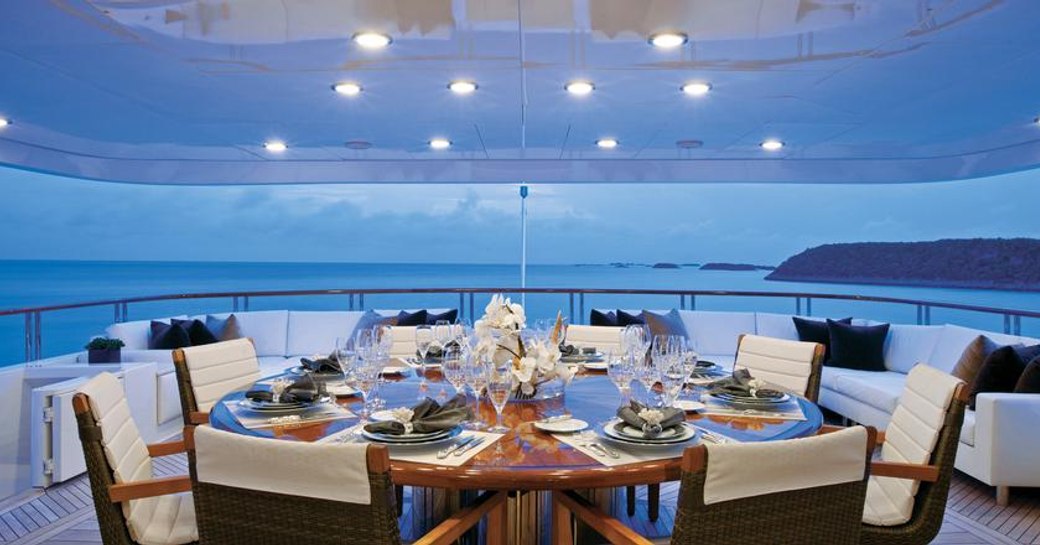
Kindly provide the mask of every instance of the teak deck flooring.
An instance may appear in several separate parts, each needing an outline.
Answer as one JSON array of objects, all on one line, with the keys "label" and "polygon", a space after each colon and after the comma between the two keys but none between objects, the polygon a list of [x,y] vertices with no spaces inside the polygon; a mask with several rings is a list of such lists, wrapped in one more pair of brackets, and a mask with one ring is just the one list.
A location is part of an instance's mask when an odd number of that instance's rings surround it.
[{"label": "teak deck flooring", "polygon": [[[940,545],[1005,544],[1018,543],[1040,545],[1040,489],[1013,489],[1011,505],[998,507],[994,500],[994,490],[960,473],[955,473],[943,527],[934,543]],[[0,505],[0,543],[16,545],[85,545],[101,543],[87,479],[85,475],[42,491],[36,491]],[[650,523],[646,515],[646,498],[640,498],[635,518],[624,521],[645,535],[666,535],[674,517],[678,483],[662,485],[662,506],[660,518],[656,523]],[[156,459],[156,473],[163,475],[186,474],[186,463],[183,455]]]}]

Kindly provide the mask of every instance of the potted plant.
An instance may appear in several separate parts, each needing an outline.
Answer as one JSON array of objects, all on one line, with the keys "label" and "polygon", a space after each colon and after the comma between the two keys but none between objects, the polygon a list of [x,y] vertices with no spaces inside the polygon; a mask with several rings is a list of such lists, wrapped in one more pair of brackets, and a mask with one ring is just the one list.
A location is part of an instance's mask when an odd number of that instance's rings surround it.
[{"label": "potted plant", "polygon": [[107,363],[119,363],[121,360],[121,348],[125,345],[123,341],[117,338],[95,337],[85,347],[88,351],[88,363],[92,364]]}]

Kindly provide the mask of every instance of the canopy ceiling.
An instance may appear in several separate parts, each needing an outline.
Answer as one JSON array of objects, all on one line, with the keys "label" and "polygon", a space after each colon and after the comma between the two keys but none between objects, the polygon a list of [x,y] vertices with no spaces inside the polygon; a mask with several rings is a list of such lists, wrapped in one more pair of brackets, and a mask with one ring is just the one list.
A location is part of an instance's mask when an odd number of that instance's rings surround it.
[{"label": "canopy ceiling", "polygon": [[[537,183],[606,182],[717,182],[892,183],[953,180],[1031,168],[1040,163],[1040,77],[1040,2],[1027,0],[513,0],[4,0],[0,42],[0,115],[12,122],[0,130],[0,163],[89,179],[158,184],[235,184],[363,182]],[[647,43],[648,35],[665,30],[684,31],[690,41],[677,49],[656,49]],[[389,34],[394,40],[385,50],[364,50],[349,38],[367,29]],[[567,94],[563,84],[576,78],[594,82],[596,91],[582,98]],[[712,91],[704,97],[685,96],[678,88],[689,80],[711,82]],[[462,78],[479,83],[476,93],[458,97],[446,88],[449,81]],[[356,81],[364,87],[359,97],[340,96],[329,87],[338,81]],[[278,155],[262,148],[266,140],[283,140],[289,149]],[[769,153],[758,145],[768,137],[784,141],[785,148]],[[451,139],[451,149],[431,150],[427,142],[436,136]],[[594,145],[600,137],[615,137],[621,145],[608,151]],[[346,142],[368,142],[368,149],[351,149]],[[697,140],[693,150],[676,143]]]}]

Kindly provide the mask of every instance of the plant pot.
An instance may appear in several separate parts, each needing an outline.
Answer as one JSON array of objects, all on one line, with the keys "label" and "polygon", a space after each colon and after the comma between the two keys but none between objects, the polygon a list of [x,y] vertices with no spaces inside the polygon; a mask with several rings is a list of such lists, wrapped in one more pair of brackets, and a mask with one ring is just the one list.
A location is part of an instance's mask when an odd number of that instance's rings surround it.
[{"label": "plant pot", "polygon": [[88,352],[88,364],[121,363],[121,348],[116,348],[114,349],[90,349]]}]

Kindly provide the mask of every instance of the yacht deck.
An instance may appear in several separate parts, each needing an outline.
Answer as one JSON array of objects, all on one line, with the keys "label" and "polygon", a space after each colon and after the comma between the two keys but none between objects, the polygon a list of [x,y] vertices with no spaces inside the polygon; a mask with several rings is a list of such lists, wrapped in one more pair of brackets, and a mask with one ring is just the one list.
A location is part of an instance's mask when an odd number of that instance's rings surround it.
[{"label": "yacht deck", "polygon": [[[1011,504],[1006,507],[996,506],[992,488],[956,471],[954,476],[942,529],[934,543],[939,545],[1040,544],[1040,491],[1016,489]],[[35,491],[11,500],[0,508],[0,543],[15,545],[75,545],[100,544],[101,540],[87,479],[84,475],[42,491]],[[651,536],[667,534],[674,517],[678,483],[667,483],[661,487],[661,515],[656,523],[648,522],[646,496],[639,497],[635,517],[627,519],[622,512],[619,518],[642,533]],[[186,474],[186,458],[182,455],[156,459],[156,472],[162,475]],[[410,516],[406,504],[404,517]],[[645,494],[645,487],[639,489]]]}]

